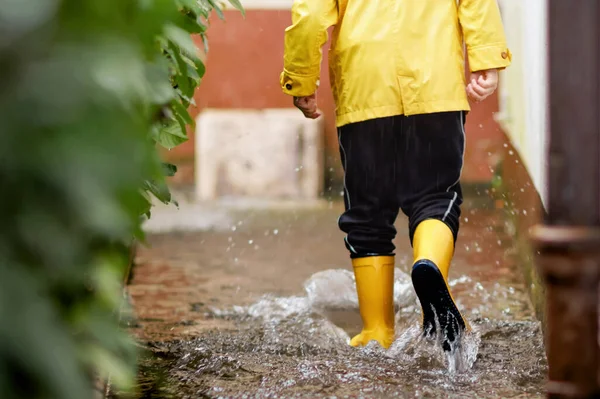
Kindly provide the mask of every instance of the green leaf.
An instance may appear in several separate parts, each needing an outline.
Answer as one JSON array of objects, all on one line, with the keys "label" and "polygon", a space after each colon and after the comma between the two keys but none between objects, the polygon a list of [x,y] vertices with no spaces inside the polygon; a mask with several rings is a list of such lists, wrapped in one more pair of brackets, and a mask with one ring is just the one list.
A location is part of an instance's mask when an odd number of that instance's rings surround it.
[{"label": "green leaf", "polygon": [[171,177],[175,175],[177,171],[177,166],[173,164],[163,162],[162,165],[163,172],[165,175],[166,176]]},{"label": "green leaf", "polygon": [[154,104],[166,104],[175,98],[175,93],[171,84],[169,84],[169,77],[168,68],[166,67],[166,63],[150,63],[146,65],[146,74],[148,83],[148,99]]},{"label": "green leaf", "polygon": [[191,11],[193,14],[197,15],[201,13],[202,11],[201,1],[195,0],[177,0],[178,5],[182,8],[182,9]]},{"label": "green leaf", "polygon": [[207,0],[210,5],[212,6],[213,10],[217,13],[218,17],[222,20],[224,20],[224,15],[222,10],[220,6],[216,1],[212,0]]},{"label": "green leaf", "polygon": [[209,49],[208,39],[207,38],[206,34],[202,33],[201,36],[203,42],[204,48],[205,53],[208,53]]},{"label": "green leaf", "polygon": [[195,87],[197,87],[201,80],[198,69],[194,66],[187,64],[189,65],[186,65],[188,77],[194,81]]},{"label": "green leaf", "polygon": [[190,97],[193,95],[194,87],[190,84],[190,80],[188,78],[188,64],[184,60],[179,52],[178,48],[172,43],[170,43],[171,50],[170,55],[171,53],[176,62],[177,68],[177,72],[174,77],[176,83],[179,88],[186,96]]},{"label": "green leaf", "polygon": [[176,25],[187,32],[193,34],[197,34],[206,32],[207,27],[202,23],[199,17],[191,15],[181,14],[175,21]]},{"label": "green leaf", "polygon": [[184,98],[189,98],[193,96],[194,91],[195,87],[195,83],[190,79],[186,76],[177,74],[175,77],[175,82],[181,93]]},{"label": "green leaf", "polygon": [[165,33],[166,37],[179,47],[184,54],[194,60],[198,59],[198,49],[192,39],[189,33],[177,26],[170,24],[165,27]]},{"label": "green leaf", "polygon": [[174,116],[181,130],[186,136],[187,138],[187,131],[186,131],[188,124],[186,120],[185,121],[184,116],[177,113],[175,113]]},{"label": "green leaf", "polygon": [[150,217],[152,204],[151,200],[149,196],[145,191],[141,190],[140,189],[140,194],[142,198],[140,201],[141,205],[142,204],[140,209],[138,212],[139,215],[146,215],[149,220]]},{"label": "green leaf", "polygon": [[179,101],[175,100],[172,102],[173,110],[174,112],[176,117],[180,115],[186,125],[195,125],[194,121],[187,110]]},{"label": "green leaf", "polygon": [[202,60],[198,59],[195,63],[196,69],[198,73],[199,76],[202,77],[205,75],[206,70],[204,62]]},{"label": "green leaf", "polygon": [[156,198],[165,204],[169,204],[171,201],[171,194],[169,189],[166,183],[148,180],[144,182],[144,188],[148,191],[152,193]]},{"label": "green leaf", "polygon": [[243,16],[245,16],[245,11],[240,1],[238,0],[228,0],[231,5],[235,8],[240,11]]},{"label": "green leaf", "polygon": [[183,129],[177,121],[173,121],[165,126],[155,129],[153,136],[155,142],[167,149],[171,149],[187,141],[188,139],[185,128],[184,124]]},{"label": "green leaf", "polygon": [[203,18],[208,19],[211,11],[212,10],[212,6],[213,5],[209,4],[209,0],[202,0],[198,2],[200,6],[200,14]]}]

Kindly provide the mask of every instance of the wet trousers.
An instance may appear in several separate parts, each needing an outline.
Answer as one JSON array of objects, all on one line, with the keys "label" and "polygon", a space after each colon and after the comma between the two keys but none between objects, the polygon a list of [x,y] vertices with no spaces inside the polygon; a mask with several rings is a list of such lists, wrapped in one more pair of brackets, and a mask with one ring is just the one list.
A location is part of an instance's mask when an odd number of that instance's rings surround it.
[{"label": "wet trousers", "polygon": [[398,116],[374,119],[346,125],[338,129],[340,153],[345,174],[344,185],[345,212],[339,218],[339,228],[346,233],[345,244],[353,258],[371,256],[393,255],[395,250],[393,240],[396,235],[395,222],[400,209],[409,217],[409,237],[412,243],[415,230],[422,221],[429,219],[438,219],[447,224],[453,233],[455,241],[459,230],[460,208],[462,201],[460,179],[463,163],[465,140],[464,128],[465,112],[459,111],[409,116]]}]

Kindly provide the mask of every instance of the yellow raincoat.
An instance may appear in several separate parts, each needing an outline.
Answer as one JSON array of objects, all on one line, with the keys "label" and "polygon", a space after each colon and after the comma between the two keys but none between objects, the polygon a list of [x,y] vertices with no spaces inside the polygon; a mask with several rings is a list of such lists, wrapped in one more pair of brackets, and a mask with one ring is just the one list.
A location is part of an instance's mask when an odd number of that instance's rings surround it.
[{"label": "yellow raincoat", "polygon": [[464,42],[471,71],[506,67],[510,64],[511,54],[507,46],[497,0],[294,0],[292,11],[292,25],[285,30],[284,70],[279,78],[284,93],[299,97],[314,94],[319,83],[322,48],[328,38],[327,29],[334,24],[329,62],[330,78],[336,106],[336,117],[338,126],[370,119],[398,115],[409,115],[449,111],[469,110],[465,89]]}]

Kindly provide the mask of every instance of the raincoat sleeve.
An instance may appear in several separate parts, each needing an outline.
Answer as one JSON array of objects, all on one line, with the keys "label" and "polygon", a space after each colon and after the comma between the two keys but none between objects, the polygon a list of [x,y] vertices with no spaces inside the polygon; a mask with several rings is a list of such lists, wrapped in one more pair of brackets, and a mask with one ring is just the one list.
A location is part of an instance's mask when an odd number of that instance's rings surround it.
[{"label": "raincoat sleeve", "polygon": [[470,69],[473,72],[491,69],[503,69],[510,65],[512,56],[507,46],[505,35],[500,12],[497,0],[460,0],[458,8],[459,20],[463,33],[466,45]]},{"label": "raincoat sleeve", "polygon": [[320,71],[322,56],[322,47],[328,39],[328,28],[337,23],[338,13],[337,0],[294,0],[292,8],[292,25],[285,30],[284,49],[284,69],[280,76],[280,82],[283,92],[289,95],[299,97],[311,95],[315,93],[319,83]]}]

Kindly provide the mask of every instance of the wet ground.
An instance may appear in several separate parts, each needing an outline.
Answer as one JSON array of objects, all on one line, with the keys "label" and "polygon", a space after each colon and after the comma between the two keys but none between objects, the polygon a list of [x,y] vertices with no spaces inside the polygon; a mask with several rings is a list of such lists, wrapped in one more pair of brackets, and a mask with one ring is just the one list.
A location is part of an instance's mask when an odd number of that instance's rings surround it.
[{"label": "wet ground", "polygon": [[395,298],[397,313],[397,340],[387,352],[374,345],[358,350],[347,345],[349,338],[361,328],[350,263],[336,223],[342,204],[335,203],[316,209],[291,208],[248,211],[211,211],[218,221],[206,231],[149,235],[149,248],[140,248],[129,288],[136,319],[130,323],[131,331],[148,351],[140,369],[140,398],[542,398],[546,367],[539,321],[535,320],[500,212],[477,203],[467,204],[463,212],[462,229],[450,278],[454,295],[460,308],[473,326],[474,332],[466,337],[460,352],[447,357],[435,343],[422,341],[418,327],[420,315],[408,275],[411,259],[405,218],[398,219],[397,260]]}]

